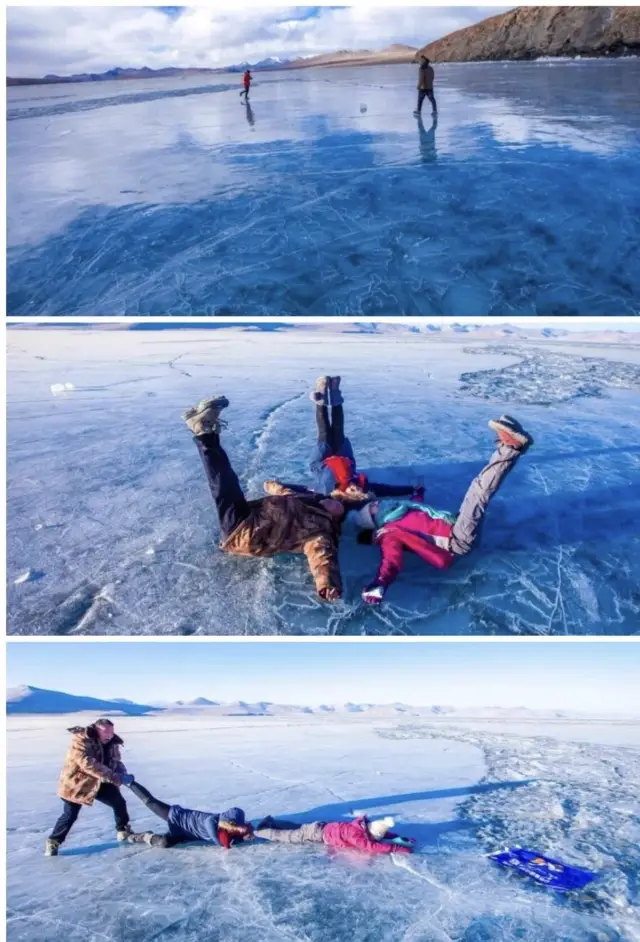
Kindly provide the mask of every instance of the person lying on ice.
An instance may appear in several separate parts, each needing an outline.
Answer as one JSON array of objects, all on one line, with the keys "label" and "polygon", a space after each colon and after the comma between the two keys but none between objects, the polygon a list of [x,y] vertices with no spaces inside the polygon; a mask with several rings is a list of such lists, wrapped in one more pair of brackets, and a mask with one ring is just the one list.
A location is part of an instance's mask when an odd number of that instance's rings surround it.
[{"label": "person lying on ice", "polygon": [[253,836],[275,842],[294,844],[310,843],[323,844],[339,849],[348,850],[356,850],[371,854],[413,853],[412,840],[407,838],[405,844],[390,843],[394,840],[401,840],[390,830],[394,824],[393,818],[387,817],[370,823],[365,815],[350,822],[337,821],[300,824],[267,816],[256,826]]},{"label": "person lying on ice", "polygon": [[534,442],[517,421],[505,415],[488,423],[498,436],[497,447],[487,464],[469,487],[457,515],[434,509],[419,501],[400,501],[390,499],[370,502],[349,515],[363,531],[373,531],[372,542],[380,547],[381,559],[376,579],[362,591],[363,600],[369,604],[380,604],[388,588],[402,570],[404,549],[412,551],[426,562],[439,569],[449,568],[458,558],[471,552],[477,542],[480,529],[488,504],[518,460]]},{"label": "person lying on ice", "polygon": [[292,491],[301,494],[325,494],[344,503],[358,504],[379,497],[409,496],[416,490],[412,484],[391,485],[371,482],[363,473],[358,473],[351,443],[344,433],[344,400],[340,387],[341,377],[320,376],[310,397],[315,406],[317,433],[317,441],[311,457],[310,469],[314,476],[313,488],[292,484],[282,484],[276,481],[265,482],[265,490],[271,494],[280,494]]},{"label": "person lying on ice", "polygon": [[155,814],[168,824],[168,832],[160,835],[150,831],[129,834],[128,841],[132,843],[144,842],[151,846],[172,847],[182,843],[197,841],[205,841],[229,849],[233,844],[252,839],[253,833],[251,826],[245,822],[244,811],[236,806],[221,813],[206,812],[188,809],[178,805],[170,805],[155,798],[146,788],[134,781],[129,786],[132,792]]},{"label": "person lying on ice", "polygon": [[248,502],[220,441],[220,429],[227,426],[220,418],[220,412],[230,404],[224,396],[203,400],[185,412],[183,418],[192,433],[203,463],[210,491],[217,508],[221,532],[220,550],[231,554],[254,557],[271,557],[280,553],[301,553],[306,556],[318,595],[327,602],[341,598],[342,590],[338,558],[338,546],[341,524],[346,515],[345,506],[338,501],[314,493],[296,493],[279,485],[279,493]]}]

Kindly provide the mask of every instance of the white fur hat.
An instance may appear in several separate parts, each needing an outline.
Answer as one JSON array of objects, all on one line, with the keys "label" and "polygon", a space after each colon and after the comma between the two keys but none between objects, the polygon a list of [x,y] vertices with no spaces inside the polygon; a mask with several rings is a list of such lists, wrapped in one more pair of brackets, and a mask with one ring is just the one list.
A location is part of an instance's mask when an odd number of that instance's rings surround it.
[{"label": "white fur hat", "polygon": [[382,840],[390,829],[394,828],[395,821],[393,817],[388,816],[372,822],[368,822],[368,830],[372,837],[377,840]]},{"label": "white fur hat", "polygon": [[356,511],[352,511],[349,516],[356,526],[361,529],[370,530],[376,530],[376,525],[373,513],[373,507],[376,506],[374,502],[370,501]]}]

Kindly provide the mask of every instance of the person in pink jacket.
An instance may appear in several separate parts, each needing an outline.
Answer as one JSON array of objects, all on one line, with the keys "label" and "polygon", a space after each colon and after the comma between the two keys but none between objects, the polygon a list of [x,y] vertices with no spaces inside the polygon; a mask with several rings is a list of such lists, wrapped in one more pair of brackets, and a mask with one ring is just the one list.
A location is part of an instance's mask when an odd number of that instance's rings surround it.
[{"label": "person in pink jacket", "polygon": [[365,815],[348,822],[339,821],[325,822],[318,821],[304,824],[274,819],[269,815],[260,822],[254,832],[254,836],[274,842],[293,844],[313,843],[326,845],[343,850],[357,850],[368,854],[413,853],[413,839],[399,838],[391,829],[394,824],[393,818],[387,817],[370,823]]},{"label": "person in pink jacket", "polygon": [[424,503],[422,495],[416,494],[410,501],[388,500],[371,501],[349,515],[362,531],[373,531],[373,542],[380,547],[381,559],[375,580],[362,591],[362,598],[368,604],[377,605],[381,603],[386,591],[402,571],[404,550],[412,551],[429,564],[439,569],[447,569],[460,557],[469,554],[477,542],[482,522],[489,502],[521,456],[533,443],[532,438],[514,418],[504,416],[488,423],[498,436],[498,444],[488,463],[470,485],[457,515],[444,511],[438,511]]}]

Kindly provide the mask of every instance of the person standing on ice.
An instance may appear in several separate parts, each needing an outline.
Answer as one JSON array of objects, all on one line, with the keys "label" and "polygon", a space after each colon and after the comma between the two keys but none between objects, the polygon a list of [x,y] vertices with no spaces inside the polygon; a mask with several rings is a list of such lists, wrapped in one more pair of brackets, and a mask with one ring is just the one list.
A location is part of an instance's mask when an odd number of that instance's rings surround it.
[{"label": "person standing on ice", "polygon": [[394,819],[387,817],[370,823],[365,815],[350,822],[335,821],[331,822],[314,822],[302,824],[276,819],[268,815],[256,826],[253,836],[274,842],[296,844],[310,843],[327,845],[337,849],[348,850],[356,850],[370,854],[389,854],[394,853],[409,854],[413,852],[413,840],[400,838],[390,830],[394,825]]},{"label": "person standing on ice", "polygon": [[274,495],[269,493],[270,481],[265,484],[269,497],[248,501],[220,441],[220,430],[227,425],[220,418],[220,412],[230,404],[224,396],[203,400],[182,415],[192,433],[203,463],[210,491],[217,508],[221,532],[220,550],[234,555],[265,558],[282,553],[300,553],[306,556],[318,595],[325,601],[335,601],[341,597],[342,587],[338,559],[338,546],[341,524],[346,515],[345,506],[338,501],[308,492],[297,493],[278,484]]},{"label": "person standing on ice", "polygon": [[413,114],[417,117],[421,115],[424,99],[428,98],[432,106],[432,113],[437,116],[437,105],[433,90],[434,82],[434,71],[429,59],[423,55],[420,58],[419,74],[417,87],[418,91],[418,96],[417,107]]},{"label": "person standing on ice", "polygon": [[248,103],[250,87],[251,87],[252,76],[250,70],[246,69],[244,73],[243,78],[243,88],[240,93],[240,97],[244,96],[245,102]]},{"label": "person standing on ice", "polygon": [[342,502],[357,504],[379,497],[408,496],[418,492],[420,499],[423,495],[422,489],[411,484],[392,485],[370,482],[365,474],[357,472],[355,459],[351,443],[344,433],[344,399],[340,388],[341,376],[320,376],[316,381],[315,387],[309,396],[314,404],[317,430],[317,441],[311,457],[310,468],[314,476],[312,489],[299,485],[269,481],[264,485],[268,493],[275,494],[291,491],[301,494],[324,494]]},{"label": "person standing on ice", "polygon": [[126,803],[120,791],[120,786],[132,783],[135,778],[128,774],[121,758],[122,739],[115,734],[114,725],[109,719],[101,718],[88,727],[73,727],[68,730],[72,735],[72,741],[64,762],[57,793],[63,802],[64,808],[46,842],[45,856],[57,856],[60,848],[76,820],[83,806],[90,806],[96,801],[103,803],[114,811],[117,841],[125,841],[132,832]]},{"label": "person standing on ice", "polygon": [[370,502],[350,514],[350,518],[364,531],[373,531],[373,542],[380,547],[381,560],[375,580],[362,591],[362,598],[367,604],[380,605],[387,590],[402,570],[404,549],[412,551],[429,564],[439,569],[447,569],[459,558],[470,553],[477,543],[481,525],[489,503],[519,459],[534,442],[517,421],[505,415],[488,423],[498,436],[497,447],[487,464],[469,487],[457,515],[437,510],[419,501],[395,501],[390,499]]},{"label": "person standing on ice", "polygon": [[234,807],[220,813],[204,812],[185,808],[179,805],[170,805],[157,799],[145,788],[137,782],[133,782],[129,786],[134,794],[155,814],[168,824],[168,831],[164,834],[156,834],[150,831],[129,834],[129,843],[146,843],[152,846],[167,848],[183,843],[197,841],[205,841],[228,849],[236,843],[252,839],[253,831],[250,825],[246,823],[244,811],[240,808]]}]

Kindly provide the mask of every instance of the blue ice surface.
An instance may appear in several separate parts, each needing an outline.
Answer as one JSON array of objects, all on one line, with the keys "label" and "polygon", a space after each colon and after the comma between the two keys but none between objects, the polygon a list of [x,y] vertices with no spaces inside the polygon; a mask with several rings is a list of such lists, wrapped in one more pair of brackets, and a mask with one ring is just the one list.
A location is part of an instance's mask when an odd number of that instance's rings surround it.
[{"label": "blue ice surface", "polygon": [[[272,334],[225,330],[200,331],[14,330],[9,333],[8,397],[7,622],[9,634],[296,635],[632,635],[640,632],[640,352],[629,342],[603,356],[583,346],[442,342],[412,334],[319,333],[314,327]],[[223,391],[230,400],[223,442],[248,498],[261,497],[266,479],[312,484],[309,459],[315,444],[314,415],[307,393],[321,370],[343,377],[346,427],[360,466],[374,482],[403,483],[423,478],[429,504],[455,513],[468,486],[490,456],[495,441],[486,421],[505,412],[520,419],[536,440],[490,504],[478,549],[443,573],[408,553],[404,569],[379,610],[363,604],[360,591],[375,578],[380,550],[357,545],[354,524],[345,524],[339,549],[345,597],[332,605],[317,599],[304,557],[286,554],[259,560],[232,556],[218,550],[219,528],[198,455],[179,413],[206,395]],[[64,380],[75,390],[52,397],[49,386]],[[15,582],[28,570],[46,574],[37,581]]]},{"label": "blue ice surface", "polygon": [[[9,717],[7,741],[7,888],[8,942],[155,942],[159,939],[193,942],[381,942],[400,940],[424,942],[631,942],[639,937],[638,752],[619,723],[592,718],[605,737],[603,743],[566,717],[551,723],[510,717],[469,724],[453,715],[441,720],[296,717],[214,717],[204,710],[199,715],[177,712],[142,719],[116,718],[128,768],[161,799],[210,810],[238,803],[255,823],[265,814],[298,820],[350,820],[354,814],[395,815],[399,833],[416,838],[416,855],[404,859],[335,852],[321,846],[284,846],[255,841],[227,852],[203,843],[163,850],[114,842],[112,813],[99,804],[83,809],[58,859],[44,858],[43,845],[61,806],[54,791],[68,738],[65,717]],[[557,896],[494,867],[484,856],[505,841],[523,841],[571,863],[605,870],[592,895]],[[164,824],[125,790],[134,828],[162,830]]]},{"label": "blue ice surface", "polygon": [[249,109],[239,102],[239,76],[219,76],[207,83],[190,79],[8,89],[8,231],[7,310],[9,315],[474,315],[632,315],[640,313],[640,61],[631,59],[436,65],[436,91],[440,114],[436,127],[426,105],[423,125],[414,119],[416,66],[405,65],[307,70],[257,75]]}]

